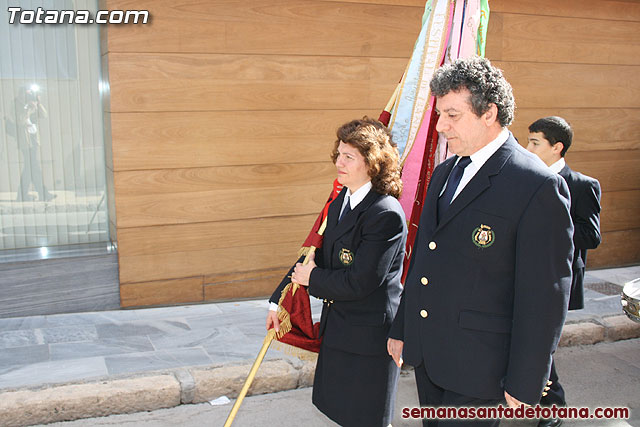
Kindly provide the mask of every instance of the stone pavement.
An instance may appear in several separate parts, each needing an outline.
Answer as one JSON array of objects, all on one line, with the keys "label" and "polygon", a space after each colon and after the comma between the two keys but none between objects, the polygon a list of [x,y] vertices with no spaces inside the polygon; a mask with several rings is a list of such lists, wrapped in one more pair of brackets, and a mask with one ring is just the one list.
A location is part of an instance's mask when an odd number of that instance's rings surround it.
[{"label": "stone pavement", "polygon": [[[204,402],[224,395],[235,398],[243,383],[250,366],[261,347],[265,332],[264,323],[267,307],[266,300],[245,301],[172,307],[0,319],[0,425],[26,425],[171,407],[184,403]],[[640,266],[588,271],[585,282],[586,308],[569,314],[560,345],[576,345],[623,339],[640,336],[640,325],[632,322],[622,315],[619,295],[624,283],[640,276]],[[312,382],[314,361],[303,361],[271,348],[249,394],[266,393],[307,386]],[[321,304],[313,298],[312,307],[317,318]]]}]

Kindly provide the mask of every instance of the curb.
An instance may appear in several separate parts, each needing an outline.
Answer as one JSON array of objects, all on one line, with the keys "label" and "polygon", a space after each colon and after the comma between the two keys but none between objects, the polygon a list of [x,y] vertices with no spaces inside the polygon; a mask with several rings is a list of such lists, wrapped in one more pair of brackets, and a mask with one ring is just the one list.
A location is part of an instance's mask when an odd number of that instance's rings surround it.
[{"label": "curb", "polygon": [[640,337],[640,323],[636,323],[628,319],[626,315],[614,315],[609,317],[595,318],[585,322],[572,324],[566,324],[563,328],[562,334],[558,346],[561,347],[567,347],[581,345],[588,345],[603,342],[610,342]]},{"label": "curb", "polygon": [[[252,365],[252,363],[204,367],[181,368],[170,371],[154,372],[129,378],[113,379],[72,384],[56,385],[38,389],[30,389],[0,392],[0,426],[15,427],[154,410],[173,407],[183,404],[203,403],[222,396],[235,398],[241,389]],[[596,318],[586,322],[565,325],[560,341],[559,346],[566,347],[616,341],[640,337],[640,324],[632,321],[622,314],[610,317]],[[277,359],[263,362],[247,395],[265,394],[311,386],[315,369],[315,361],[289,360]]]},{"label": "curb", "polygon": [[[243,364],[206,367],[181,368],[167,372],[156,372],[131,378],[111,379],[72,384],[56,385],[44,388],[9,391],[0,393],[0,425],[4,427],[15,427],[138,412],[174,407],[183,404],[203,403],[221,396],[237,397],[253,363]],[[252,395],[269,393],[312,386],[315,361],[285,360],[277,359],[263,362],[248,393]]]}]

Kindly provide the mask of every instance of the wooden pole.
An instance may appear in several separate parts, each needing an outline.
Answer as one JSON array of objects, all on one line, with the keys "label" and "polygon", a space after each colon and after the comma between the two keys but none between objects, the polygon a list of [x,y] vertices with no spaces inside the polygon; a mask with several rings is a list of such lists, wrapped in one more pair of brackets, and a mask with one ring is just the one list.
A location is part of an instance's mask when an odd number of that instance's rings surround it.
[{"label": "wooden pole", "polygon": [[264,339],[262,348],[260,350],[256,359],[253,364],[246,380],[230,412],[224,425],[224,427],[230,427],[242,402],[246,395],[254,379],[260,365],[265,356],[268,349],[275,336],[275,329],[271,328],[268,332]]},{"label": "wooden pole", "polygon": [[[246,395],[265,356],[268,349],[276,334],[275,329],[271,328],[267,333],[264,339],[262,347],[259,352],[258,355],[251,368],[247,378],[230,412],[224,425],[224,427],[229,427],[231,426],[239,408]],[[315,252],[316,247],[312,245],[303,262],[305,266],[310,260],[311,255]],[[318,230],[318,234],[322,235],[324,233],[327,222],[326,217]],[[296,287],[292,290],[295,292]]]}]

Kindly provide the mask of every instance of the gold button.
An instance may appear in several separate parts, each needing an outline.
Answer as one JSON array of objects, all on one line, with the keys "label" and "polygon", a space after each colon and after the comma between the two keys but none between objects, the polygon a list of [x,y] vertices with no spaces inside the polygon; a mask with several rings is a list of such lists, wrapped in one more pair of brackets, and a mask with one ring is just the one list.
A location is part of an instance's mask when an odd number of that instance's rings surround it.
[{"label": "gold button", "polygon": [[420,313],[421,317],[426,318],[428,317],[428,312],[425,310],[421,310]]},{"label": "gold button", "polygon": [[550,390],[550,388],[549,387],[545,387],[544,390],[546,392]]},{"label": "gold button", "polygon": [[546,397],[548,393],[547,392],[543,392],[542,394],[543,398],[545,395]]},{"label": "gold button", "polygon": [[428,246],[430,250],[435,250],[437,246],[435,242],[433,241],[431,241]]},{"label": "gold button", "polygon": [[426,277],[422,277],[421,279],[421,283],[424,285],[427,285],[429,283],[427,278]]},{"label": "gold button", "polygon": [[548,386],[552,385],[552,381],[548,381],[547,384]]}]

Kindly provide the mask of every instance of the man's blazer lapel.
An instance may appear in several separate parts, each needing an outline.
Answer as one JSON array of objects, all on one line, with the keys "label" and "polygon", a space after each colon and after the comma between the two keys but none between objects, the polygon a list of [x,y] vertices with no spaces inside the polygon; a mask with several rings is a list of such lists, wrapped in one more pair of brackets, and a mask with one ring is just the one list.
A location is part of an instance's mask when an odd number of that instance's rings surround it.
[{"label": "man's blazer lapel", "polygon": [[481,194],[490,187],[491,183],[490,177],[498,174],[512,154],[515,149],[513,144],[517,144],[511,135],[508,140],[492,155],[452,202],[445,214],[439,221],[438,228],[445,226],[453,218]]},{"label": "man's blazer lapel", "polygon": [[438,198],[443,189],[449,175],[456,161],[457,156],[453,156],[444,161],[434,172],[434,173],[429,184],[431,191],[427,191],[421,216],[419,227],[426,227],[427,224],[434,224],[433,230],[427,230],[432,232],[435,227],[437,218]]}]

